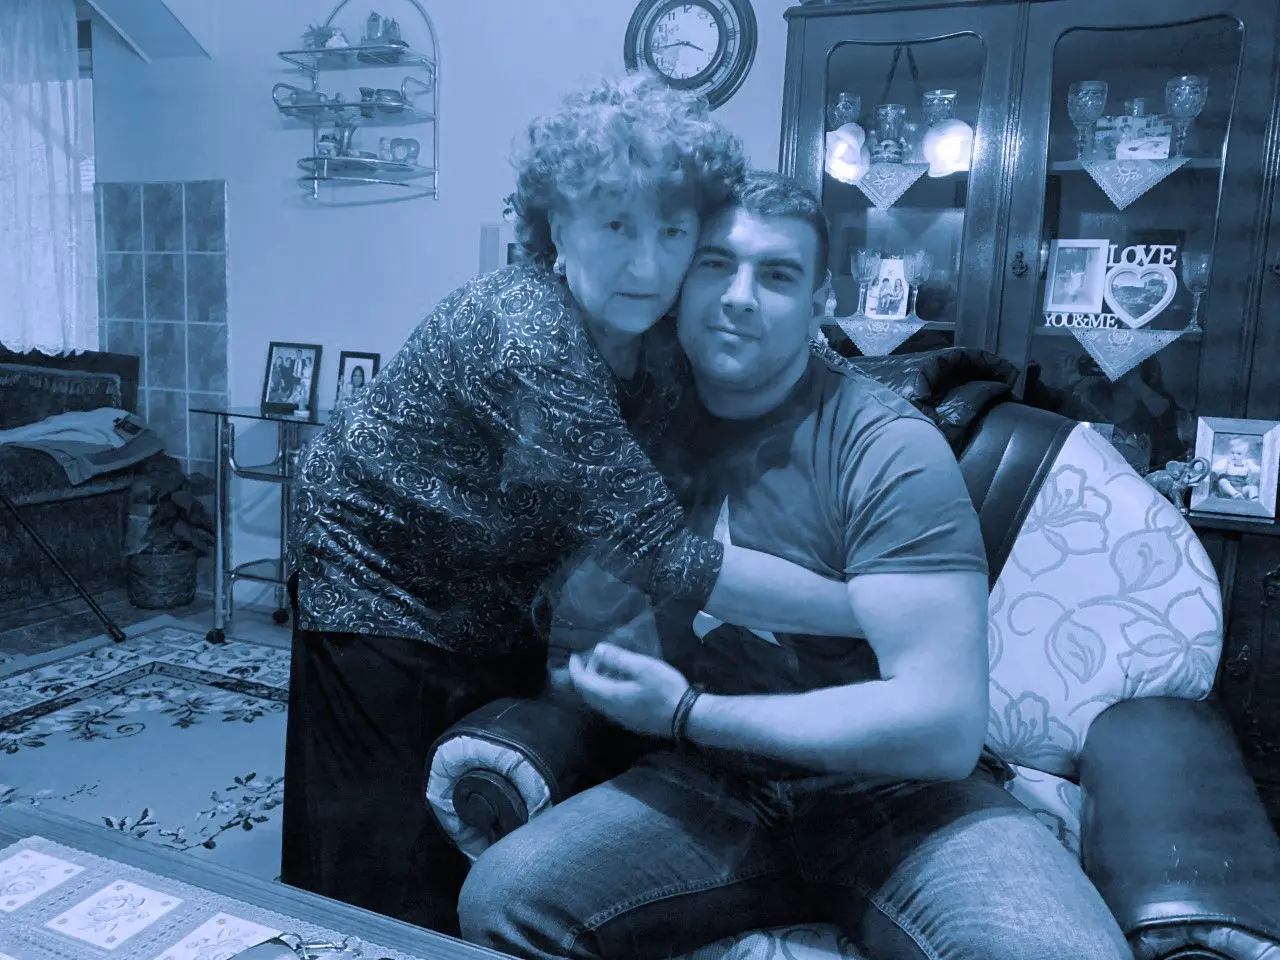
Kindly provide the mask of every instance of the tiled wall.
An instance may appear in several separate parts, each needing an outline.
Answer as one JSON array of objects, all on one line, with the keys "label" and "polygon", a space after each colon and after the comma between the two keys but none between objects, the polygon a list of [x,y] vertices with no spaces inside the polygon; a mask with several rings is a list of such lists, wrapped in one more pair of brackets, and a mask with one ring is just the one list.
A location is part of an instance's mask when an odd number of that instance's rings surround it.
[{"label": "tiled wall", "polygon": [[99,236],[99,295],[102,341],[106,350],[141,357],[140,412],[165,441],[167,451],[192,469],[212,475],[212,425],[210,417],[190,414],[188,408],[202,403],[227,401],[228,392],[227,279],[224,181],[198,181],[183,183],[99,183],[97,189]]}]

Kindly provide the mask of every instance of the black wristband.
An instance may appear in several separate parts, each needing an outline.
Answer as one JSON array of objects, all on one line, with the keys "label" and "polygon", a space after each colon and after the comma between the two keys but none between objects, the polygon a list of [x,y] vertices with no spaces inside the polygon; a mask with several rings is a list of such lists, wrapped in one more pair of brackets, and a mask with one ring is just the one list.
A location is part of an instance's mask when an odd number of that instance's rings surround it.
[{"label": "black wristband", "polygon": [[705,688],[699,684],[690,684],[678,702],[673,714],[671,727],[672,739],[678,744],[685,743],[690,713],[698,697],[704,692]]}]

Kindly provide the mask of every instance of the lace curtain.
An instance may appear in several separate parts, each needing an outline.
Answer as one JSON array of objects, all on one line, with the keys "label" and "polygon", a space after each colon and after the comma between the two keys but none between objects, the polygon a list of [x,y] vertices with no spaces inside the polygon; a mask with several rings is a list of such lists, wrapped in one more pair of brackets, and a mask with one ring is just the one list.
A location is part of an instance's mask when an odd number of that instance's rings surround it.
[{"label": "lace curtain", "polygon": [[92,214],[92,183],[82,185],[82,168],[91,169],[85,134],[91,127],[80,92],[75,0],[0,0],[0,344],[17,351],[36,349],[49,355],[98,349],[97,285],[95,281],[96,243]]}]

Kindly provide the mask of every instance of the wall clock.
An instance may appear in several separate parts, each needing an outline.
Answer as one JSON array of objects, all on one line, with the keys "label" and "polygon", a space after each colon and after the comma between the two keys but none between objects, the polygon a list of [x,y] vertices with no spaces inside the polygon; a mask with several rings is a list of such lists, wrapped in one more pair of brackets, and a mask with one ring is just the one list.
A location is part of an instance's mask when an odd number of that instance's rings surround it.
[{"label": "wall clock", "polygon": [[757,22],[750,0],[641,0],[631,17],[624,43],[624,55],[627,68],[633,70],[648,66],[676,87],[695,91],[705,97],[713,109],[727,101],[740,87],[754,60],[757,43]]}]

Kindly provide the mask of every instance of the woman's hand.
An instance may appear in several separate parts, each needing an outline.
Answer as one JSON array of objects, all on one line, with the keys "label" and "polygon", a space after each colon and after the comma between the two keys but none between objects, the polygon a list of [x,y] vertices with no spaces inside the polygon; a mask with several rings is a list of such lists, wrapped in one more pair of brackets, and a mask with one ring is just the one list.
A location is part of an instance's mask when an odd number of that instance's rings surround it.
[{"label": "woman's hand", "polygon": [[689,683],[680,671],[663,661],[650,656],[633,652],[602,641],[587,654],[575,653],[570,657],[568,671],[575,690],[591,708],[631,731],[646,736],[670,737],[674,712]]}]

